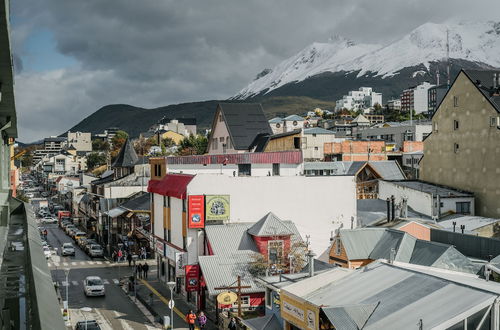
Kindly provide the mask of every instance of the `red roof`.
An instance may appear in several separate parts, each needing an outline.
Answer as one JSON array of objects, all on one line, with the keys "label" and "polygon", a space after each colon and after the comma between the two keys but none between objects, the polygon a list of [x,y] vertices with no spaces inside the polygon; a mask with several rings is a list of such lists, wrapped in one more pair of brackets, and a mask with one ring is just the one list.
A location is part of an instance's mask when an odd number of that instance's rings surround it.
[{"label": "red roof", "polygon": [[174,197],[180,199],[186,199],[186,190],[187,186],[194,177],[194,175],[180,174],[166,174],[164,178],[160,180],[150,180],[148,186],[148,192],[160,194],[160,195]]},{"label": "red roof", "polygon": [[300,164],[303,160],[301,150],[294,150],[292,151],[269,152],[251,153],[223,154],[209,155],[178,156],[170,157],[166,157],[167,164],[249,164],[270,164],[274,163],[289,164]]}]

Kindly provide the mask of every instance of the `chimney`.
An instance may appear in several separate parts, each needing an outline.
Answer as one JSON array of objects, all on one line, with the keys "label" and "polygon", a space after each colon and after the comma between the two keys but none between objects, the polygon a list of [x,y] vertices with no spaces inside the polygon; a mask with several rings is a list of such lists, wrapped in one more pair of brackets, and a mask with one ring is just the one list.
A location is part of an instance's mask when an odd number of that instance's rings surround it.
[{"label": "chimney", "polygon": [[391,221],[395,221],[395,198],[393,194],[391,197]]},{"label": "chimney", "polygon": [[457,231],[456,230],[456,226],[457,222],[455,221],[452,222],[453,226],[453,232]]},{"label": "chimney", "polygon": [[389,196],[386,200],[387,210],[387,222],[389,223],[391,221],[390,212],[390,206],[391,202]]},{"label": "chimney", "polygon": [[395,258],[396,252],[395,248],[391,248],[389,260],[390,265],[391,264],[393,263]]},{"label": "chimney", "polygon": [[308,259],[308,263],[309,277],[313,277],[314,275],[314,257],[315,255],[310,249],[307,255]]},{"label": "chimney", "polygon": [[460,225],[460,227],[462,234],[464,234],[465,226],[466,225]]},{"label": "chimney", "polygon": [[493,73],[493,84],[492,88],[495,89],[497,88],[497,73]]}]

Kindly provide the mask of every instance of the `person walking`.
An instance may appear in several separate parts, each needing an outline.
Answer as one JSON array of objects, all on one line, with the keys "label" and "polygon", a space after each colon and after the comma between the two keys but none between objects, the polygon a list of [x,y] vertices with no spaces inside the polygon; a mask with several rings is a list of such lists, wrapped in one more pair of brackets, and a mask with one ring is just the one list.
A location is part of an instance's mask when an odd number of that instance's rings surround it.
[{"label": "person walking", "polygon": [[237,328],[237,326],[236,321],[234,317],[232,317],[228,325],[228,329],[232,330],[236,330]]},{"label": "person walking", "polygon": [[117,262],[117,254],[116,250],[113,250],[112,257],[113,262]]},{"label": "person walking", "polygon": [[189,329],[190,330],[194,330],[195,328],[195,322],[197,318],[196,314],[191,310],[190,310],[188,314],[186,316],[186,322],[188,323]]},{"label": "person walking", "polygon": [[136,269],[136,278],[137,276],[140,280],[142,278],[142,274],[143,268],[142,270],[142,266],[139,262],[139,264],[137,264]]},{"label": "person walking", "polygon": [[207,321],[207,318],[203,311],[200,311],[199,315],[197,321],[198,319],[198,324],[200,328],[200,329],[204,329],[206,325]]},{"label": "person walking", "polygon": [[127,255],[127,259],[129,266],[130,267],[131,267],[132,257],[132,256],[129,252]]},{"label": "person walking", "polygon": [[145,262],[143,266],[142,265],[143,274],[143,278],[146,279],[147,279],[148,272],[149,268],[149,265]]},{"label": "person walking", "polygon": [[117,258],[118,262],[121,262],[122,261],[123,253],[121,249],[119,249],[117,254]]}]

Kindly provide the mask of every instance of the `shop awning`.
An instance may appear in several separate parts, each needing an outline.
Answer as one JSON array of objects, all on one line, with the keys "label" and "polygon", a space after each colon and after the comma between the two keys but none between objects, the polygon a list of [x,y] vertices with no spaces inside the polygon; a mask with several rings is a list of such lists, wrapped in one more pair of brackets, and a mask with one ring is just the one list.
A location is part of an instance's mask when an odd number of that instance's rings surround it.
[{"label": "shop awning", "polygon": [[195,176],[184,174],[167,174],[163,179],[159,180],[150,180],[148,184],[148,192],[156,193],[161,195],[166,196],[174,197],[180,199],[186,199],[186,194],[187,186],[193,178]]},{"label": "shop awning", "polygon": [[113,218],[117,217],[125,213],[125,212],[129,212],[127,210],[120,207],[116,207],[104,213],[106,214],[110,217]]}]

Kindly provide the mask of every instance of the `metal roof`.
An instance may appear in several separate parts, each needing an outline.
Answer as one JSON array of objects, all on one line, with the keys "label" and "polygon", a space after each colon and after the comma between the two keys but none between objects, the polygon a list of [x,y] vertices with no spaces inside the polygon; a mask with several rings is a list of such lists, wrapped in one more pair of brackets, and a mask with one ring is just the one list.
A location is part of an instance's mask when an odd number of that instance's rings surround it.
[{"label": "metal roof", "polygon": [[221,255],[240,250],[250,250],[258,253],[258,250],[250,235],[248,235],[247,230],[255,223],[230,223],[232,224],[212,225],[206,225],[205,230],[206,236],[214,255]]},{"label": "metal roof", "polygon": [[314,127],[310,128],[307,128],[303,130],[304,134],[320,134],[329,135],[333,135],[335,134],[333,131],[327,130],[323,128],[319,127]]},{"label": "metal roof", "polygon": [[198,165],[209,164],[268,164],[276,163],[285,164],[298,164],[302,163],[302,152],[298,149],[293,151],[269,152],[264,152],[229,154],[205,155],[184,156],[170,157],[166,157],[166,163],[179,165],[184,164],[200,164]]},{"label": "metal roof", "polygon": [[187,186],[194,177],[193,175],[181,174],[167,174],[160,180],[150,180],[148,183],[148,187],[147,191],[152,193],[156,193],[165,196],[169,196],[174,197],[180,199],[186,199],[186,192]]},{"label": "metal roof", "polygon": [[273,213],[271,211],[267,214],[247,230],[249,234],[255,236],[281,236],[292,235],[293,233],[287,225]]},{"label": "metal roof", "polygon": [[283,119],[279,117],[276,117],[271,119],[270,118],[269,123],[279,123],[283,122]]},{"label": "metal roof", "polygon": [[[400,244],[404,236],[409,235],[402,231],[390,229],[385,229],[385,231],[373,249],[368,258],[373,260],[380,259],[390,259],[390,253],[393,248],[395,253],[399,251]],[[392,256],[396,258],[396,255]]]},{"label": "metal roof", "polygon": [[406,178],[402,170],[396,161],[391,160],[389,161],[374,161],[370,162],[362,161],[345,161],[323,162],[304,162],[304,170],[332,170],[334,175],[356,175],[360,169],[364,167],[367,164],[371,166],[384,180],[404,180]]},{"label": "metal roof", "polygon": [[134,198],[129,200],[121,205],[119,206],[122,208],[131,211],[150,211],[151,208],[150,203],[150,194],[148,193],[144,193]]},{"label": "metal roof", "polygon": [[357,330],[362,329],[373,312],[378,305],[378,302],[373,304],[363,304],[350,306],[338,307],[327,308],[323,308],[323,311],[333,325],[334,325],[335,329],[350,330]]},{"label": "metal roof", "polygon": [[436,195],[438,194],[441,198],[453,197],[473,197],[473,193],[463,191],[449,187],[434,184],[418,180],[410,180],[406,181],[388,181],[391,183],[414,190]]},{"label": "metal roof", "polygon": [[378,243],[380,239],[383,235],[385,233],[385,229],[377,228],[363,228],[362,230],[358,229],[341,229],[339,233],[342,243],[347,255],[350,260],[364,259],[368,259],[370,254]]},{"label": "metal roof", "polygon": [[126,140],[112,166],[113,167],[133,167],[137,163],[139,158],[138,157],[130,140],[131,139],[126,139]]},{"label": "metal roof", "polygon": [[265,288],[255,282],[252,275],[248,271],[248,267],[254,255],[259,255],[252,251],[244,250],[246,251],[237,251],[223,255],[205,256],[200,256],[199,261],[200,267],[210,296],[215,296],[222,292],[222,290],[215,290],[216,287],[233,286],[237,279],[237,275],[241,276],[241,284],[244,286],[249,286],[252,288],[242,289],[242,293],[249,293],[264,292]]},{"label": "metal roof", "polygon": [[[299,296],[309,302],[324,309],[329,308],[348,308],[349,306],[378,304],[362,329],[410,329],[415,328],[418,321],[422,319],[427,330],[441,325],[459,315],[472,315],[477,311],[478,305],[485,306],[491,305],[499,295],[494,292],[489,292],[442,278],[437,275],[432,276],[425,273],[379,262],[375,262],[355,271],[337,281],[323,282],[319,289],[316,284],[317,279],[313,278],[307,279],[297,284],[302,286],[306,292]],[[337,269],[330,272],[338,272]],[[286,287],[282,291],[288,291]],[[362,312],[356,315],[361,316]]]},{"label": "metal roof", "polygon": [[390,180],[403,180],[407,178],[404,174],[397,161],[390,160],[388,161],[375,161],[369,162],[369,165],[372,166],[375,171],[380,174],[383,179]]},{"label": "metal roof", "polygon": [[[235,150],[248,150],[257,135],[263,133],[272,134],[272,130],[264,114],[261,104],[255,103],[221,103],[218,105],[223,117]],[[214,118],[214,123],[218,122],[218,118]]]},{"label": "metal roof", "polygon": [[305,118],[302,117],[294,114],[292,115],[290,115],[284,118],[285,121],[305,121]]},{"label": "metal roof", "polygon": [[255,330],[282,330],[283,326],[278,319],[274,313],[272,313],[262,317],[258,317],[250,319],[242,320],[242,323],[250,329]]},{"label": "metal roof", "polygon": [[465,231],[472,231],[479,228],[486,226],[491,225],[498,223],[500,219],[493,218],[489,218],[477,216],[473,216],[457,214],[456,214],[441,218],[441,221],[438,221],[438,225],[447,230],[453,230],[453,222],[456,222],[456,230],[458,231],[461,225],[465,225]]}]

